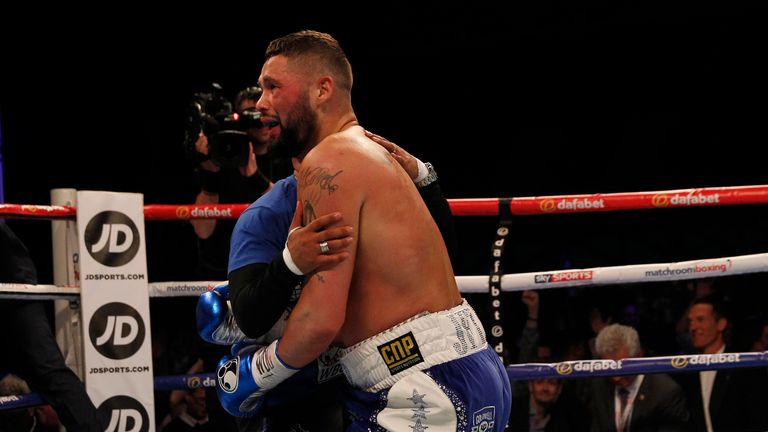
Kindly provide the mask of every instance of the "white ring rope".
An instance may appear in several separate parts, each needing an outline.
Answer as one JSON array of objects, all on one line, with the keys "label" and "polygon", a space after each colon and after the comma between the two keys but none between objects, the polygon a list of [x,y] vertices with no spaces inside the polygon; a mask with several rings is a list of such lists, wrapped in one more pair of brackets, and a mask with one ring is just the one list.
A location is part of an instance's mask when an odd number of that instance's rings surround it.
[{"label": "white ring rope", "polygon": [[[666,263],[646,264],[561,270],[508,274],[502,276],[502,291],[512,291],[579,286],[609,285],[710,278],[768,271],[768,253]],[[0,297],[9,298],[34,298],[38,299],[59,298],[79,295],[81,289],[76,286],[36,285],[0,283]],[[190,281],[188,282],[161,282],[149,283],[149,297],[170,297],[197,296],[211,289],[219,281]],[[489,276],[455,276],[462,293],[488,293]]]}]

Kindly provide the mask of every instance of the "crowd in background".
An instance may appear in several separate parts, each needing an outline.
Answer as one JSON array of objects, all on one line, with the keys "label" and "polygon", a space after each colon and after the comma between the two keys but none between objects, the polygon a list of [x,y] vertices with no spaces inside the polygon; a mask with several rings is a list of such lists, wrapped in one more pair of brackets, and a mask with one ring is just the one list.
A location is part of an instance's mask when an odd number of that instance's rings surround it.
[{"label": "crowd in background", "polygon": [[[584,287],[505,293],[508,354],[512,363],[553,362],[602,358],[595,348],[595,340],[600,331],[612,324],[620,324],[636,329],[644,357],[702,353],[693,344],[688,310],[697,299],[716,296],[728,315],[728,323],[722,334],[728,352],[760,352],[768,350],[768,311],[764,307],[768,300],[768,292],[762,289],[766,281],[766,275],[754,274],[711,279],[614,286]],[[180,300],[188,306],[179,309],[179,299],[153,299],[152,303],[155,350],[155,371],[157,375],[184,373],[193,368],[203,344],[194,333],[194,302],[190,299]],[[542,430],[591,430],[594,404],[589,379],[563,379],[558,381],[544,380],[514,383],[513,421],[520,421],[520,406],[528,407],[528,398],[533,394],[559,401],[555,413],[566,407],[563,413],[568,429],[559,428]],[[176,408],[169,407],[169,402],[180,398],[169,398],[169,392],[157,393],[158,418],[168,421]],[[467,294],[468,299],[480,313],[487,309],[487,296],[483,294]],[[157,313],[170,307],[185,311],[183,315]],[[768,369],[761,369],[762,375],[768,381]],[[553,425],[564,420],[556,414]],[[527,411],[522,421],[529,421]]]}]

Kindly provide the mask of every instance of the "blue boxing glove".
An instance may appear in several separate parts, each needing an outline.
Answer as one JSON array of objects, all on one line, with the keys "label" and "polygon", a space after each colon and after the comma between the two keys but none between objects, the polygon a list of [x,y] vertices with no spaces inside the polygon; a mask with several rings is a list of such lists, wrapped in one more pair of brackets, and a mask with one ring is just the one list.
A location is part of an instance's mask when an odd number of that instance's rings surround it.
[{"label": "blue boxing glove", "polygon": [[291,367],[284,363],[277,354],[278,340],[249,354],[234,356],[224,356],[219,362],[217,373],[217,394],[223,408],[233,416],[244,417],[251,417],[259,413],[265,401],[263,397],[268,391],[298,372],[300,370]]},{"label": "blue boxing glove", "polygon": [[242,332],[235,321],[229,301],[229,286],[227,281],[216,286],[211,290],[201,294],[197,304],[196,315],[197,330],[201,338],[207,342],[215,344],[228,345],[248,339],[246,335]]},{"label": "blue boxing glove", "polygon": [[239,356],[249,354],[263,347],[267,343],[258,343],[254,341],[250,340],[245,340],[233,344],[230,348],[230,352],[232,357]]},{"label": "blue boxing glove", "polygon": [[[286,380],[281,382],[266,393],[254,400],[253,404],[248,412],[239,412],[240,407],[233,405],[242,404],[243,397],[231,398],[223,397],[219,394],[222,405],[229,403],[231,407],[224,407],[233,415],[243,417],[250,417],[260,414],[267,414],[269,409],[282,407],[292,404],[300,404],[305,399],[313,395],[321,389],[332,398],[333,391],[338,391],[346,381],[342,379],[343,373],[339,360],[343,351],[338,348],[331,348],[320,356],[317,360],[302,368]],[[225,356],[219,363],[220,368],[239,355],[243,358],[250,353],[263,347],[259,345],[240,343],[232,347],[233,352],[232,356]],[[234,384],[228,384],[234,377],[226,372],[235,369],[231,367],[219,373],[219,390],[224,392],[224,387],[233,388]]]}]

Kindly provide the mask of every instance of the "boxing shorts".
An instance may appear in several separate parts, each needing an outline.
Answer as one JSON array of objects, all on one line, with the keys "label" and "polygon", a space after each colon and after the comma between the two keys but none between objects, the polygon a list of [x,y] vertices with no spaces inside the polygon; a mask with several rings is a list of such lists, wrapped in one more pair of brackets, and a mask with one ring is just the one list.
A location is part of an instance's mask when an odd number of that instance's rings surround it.
[{"label": "boxing shorts", "polygon": [[460,305],[445,311],[420,314],[345,350],[341,362],[345,375],[353,388],[345,393],[345,407],[350,417],[351,424],[347,431],[426,431],[430,432],[457,431],[503,431],[509,418],[511,403],[510,381],[500,358],[488,344],[479,318],[466,300]]}]

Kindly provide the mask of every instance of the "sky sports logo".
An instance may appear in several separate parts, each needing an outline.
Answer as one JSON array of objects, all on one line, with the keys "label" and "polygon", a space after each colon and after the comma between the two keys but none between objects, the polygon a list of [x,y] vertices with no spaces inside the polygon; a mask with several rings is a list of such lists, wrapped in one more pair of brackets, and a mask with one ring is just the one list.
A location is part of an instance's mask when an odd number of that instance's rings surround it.
[{"label": "sky sports logo", "polygon": [[534,281],[536,284],[547,283],[553,283],[575,281],[584,281],[593,279],[593,271],[589,270],[582,270],[578,271],[572,271],[552,273],[538,274],[534,275]]}]

